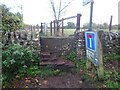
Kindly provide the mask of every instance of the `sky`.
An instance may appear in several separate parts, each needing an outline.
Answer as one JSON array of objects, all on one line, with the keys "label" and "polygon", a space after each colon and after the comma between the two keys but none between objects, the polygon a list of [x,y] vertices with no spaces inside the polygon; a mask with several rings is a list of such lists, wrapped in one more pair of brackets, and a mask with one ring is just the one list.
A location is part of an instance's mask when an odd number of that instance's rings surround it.
[{"label": "sky", "polygon": [[[5,4],[9,7],[11,7],[11,11],[14,12],[18,12],[23,13],[23,17],[24,23],[28,24],[33,25],[39,24],[39,26],[41,22],[49,23],[54,20],[53,13],[50,2],[50,0],[1,0],[0,3],[1,4]],[[113,25],[118,24],[118,3],[120,0],[94,0],[93,11],[93,22],[99,24],[101,24],[105,22],[109,24],[111,15],[113,16],[113,21],[112,23]],[[81,21],[81,27],[84,23],[89,22],[90,14],[90,3],[84,6],[83,7],[82,0],[73,0],[73,1],[62,13],[62,18],[78,15],[76,14],[78,13],[82,14]],[[76,18],[68,20],[65,22],[69,22],[71,21],[75,23],[76,23]],[[72,1],[70,0],[63,0],[67,2]],[[61,4],[63,5],[67,4],[65,2]],[[20,8],[20,7],[22,4],[22,12]],[[59,0],[55,0],[53,1],[57,1]],[[55,5],[57,5],[56,3]]]}]

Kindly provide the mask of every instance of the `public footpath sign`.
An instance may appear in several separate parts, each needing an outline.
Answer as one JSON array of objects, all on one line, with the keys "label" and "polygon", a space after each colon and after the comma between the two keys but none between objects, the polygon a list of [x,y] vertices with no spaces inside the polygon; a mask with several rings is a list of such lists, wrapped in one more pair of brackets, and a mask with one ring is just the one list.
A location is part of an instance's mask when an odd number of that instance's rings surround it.
[{"label": "public footpath sign", "polygon": [[97,35],[98,37],[97,32],[91,31],[86,31],[85,34],[86,47],[86,51],[87,59],[88,59],[96,66],[98,66],[98,48],[97,50],[98,43],[98,39]]}]

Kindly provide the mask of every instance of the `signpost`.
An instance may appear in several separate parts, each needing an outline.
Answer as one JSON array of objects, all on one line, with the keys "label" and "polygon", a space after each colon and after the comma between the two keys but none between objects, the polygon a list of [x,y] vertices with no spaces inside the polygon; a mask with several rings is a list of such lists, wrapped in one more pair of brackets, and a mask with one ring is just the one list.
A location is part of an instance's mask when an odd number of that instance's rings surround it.
[{"label": "signpost", "polygon": [[86,47],[86,53],[87,57],[90,61],[94,63],[95,66],[98,66],[98,56],[97,52],[98,54],[97,45],[98,42],[97,37],[97,32],[92,31],[88,31],[86,32],[85,33]]},{"label": "signpost", "polygon": [[103,78],[103,67],[102,52],[102,45],[101,45],[99,32],[94,32],[92,29],[92,23],[93,9],[93,5],[94,1],[92,0],[83,0],[83,6],[88,5],[86,4],[91,3],[90,10],[90,19],[89,26],[89,30],[85,32],[85,36],[86,46],[86,51],[87,59],[90,59],[88,60],[87,60],[86,65],[88,69],[91,65],[91,61],[95,66],[97,66],[98,75],[99,79]]},{"label": "signpost", "polygon": [[90,10],[90,16],[89,27],[89,31],[92,31],[92,23],[93,11],[93,5],[94,1],[92,0],[83,0],[83,6],[88,5],[86,4],[91,3]]},{"label": "signpost", "polygon": [[99,33],[100,32],[90,31],[86,31],[85,34],[86,48],[86,55],[87,59],[88,59],[86,63],[88,69],[90,67],[91,63],[91,62],[97,67],[98,75],[98,76],[100,79],[103,78],[103,64],[102,51],[102,47],[99,36],[100,36]]}]

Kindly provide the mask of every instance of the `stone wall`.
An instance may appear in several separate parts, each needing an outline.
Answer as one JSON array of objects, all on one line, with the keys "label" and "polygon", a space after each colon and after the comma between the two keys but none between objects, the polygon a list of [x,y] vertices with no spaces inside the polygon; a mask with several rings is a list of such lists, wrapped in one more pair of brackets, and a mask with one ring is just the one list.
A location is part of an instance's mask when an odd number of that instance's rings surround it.
[{"label": "stone wall", "polygon": [[103,53],[108,53],[106,54],[111,53],[115,53],[120,54],[120,33],[110,32],[103,32],[102,35],[102,41],[101,39],[103,48]]},{"label": "stone wall", "polygon": [[[59,55],[64,55],[64,56],[71,52],[71,51],[75,51],[76,53],[76,45],[77,47],[76,38],[74,37],[41,37],[40,40],[41,47],[41,51],[46,52],[56,53],[54,54],[61,56]],[[120,54],[120,33],[106,32],[101,31],[102,35],[101,33],[101,40],[103,48],[103,54],[108,53],[106,54],[111,53],[115,53]],[[80,48],[82,52],[83,57],[86,56],[85,53],[85,42],[84,42],[85,40],[84,33],[80,34],[82,35],[82,41],[81,39],[82,48]]]},{"label": "stone wall", "polygon": [[76,48],[75,43],[75,38],[73,37],[40,37],[41,51],[44,52],[48,52],[58,55],[56,56],[66,55],[72,51],[75,51]]},{"label": "stone wall", "polygon": [[[19,36],[20,35],[16,34],[17,39],[14,40],[14,37],[12,40],[13,43],[17,43],[17,42],[21,44],[22,45],[27,46],[32,45],[39,53],[40,51],[40,50],[44,52],[50,52],[60,56],[61,55],[66,55],[72,51],[76,51],[77,50],[76,48],[77,44],[76,40],[77,42],[78,37],[77,37],[78,35],[71,37],[73,36],[69,37],[53,37],[41,36],[39,41],[39,38],[37,38],[37,40],[33,38],[33,40],[28,40],[28,39],[27,37],[24,41],[23,35],[24,36],[24,35],[25,34],[21,35],[22,37],[20,38],[18,38]],[[101,40],[103,48],[103,53],[115,53],[120,54],[120,33],[109,32],[105,32],[101,31],[102,35],[101,33]],[[83,56],[85,56],[85,39],[84,32],[83,32],[79,35],[81,39],[80,42],[82,47],[80,48]],[[12,38],[14,36],[12,32],[11,37]],[[2,43],[4,43],[3,40]],[[28,37],[28,33],[27,36]]]}]

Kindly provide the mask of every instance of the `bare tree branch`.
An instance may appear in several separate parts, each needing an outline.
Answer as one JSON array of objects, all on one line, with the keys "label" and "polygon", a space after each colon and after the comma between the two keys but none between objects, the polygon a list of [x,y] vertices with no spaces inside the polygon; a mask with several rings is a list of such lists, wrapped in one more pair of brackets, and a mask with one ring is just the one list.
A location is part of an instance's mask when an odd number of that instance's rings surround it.
[{"label": "bare tree branch", "polygon": [[60,0],[59,9],[58,16],[58,20],[59,20],[61,12],[60,13],[61,9],[61,0]]},{"label": "bare tree branch", "polygon": [[[52,8],[54,14],[55,22],[56,23],[56,31],[57,31],[57,36],[59,34],[60,25],[61,25],[61,23],[59,19],[60,19],[61,16],[61,13],[65,8],[68,7],[74,0],[72,0],[69,2],[62,8],[62,0],[59,0],[59,3],[58,3],[59,5],[58,5],[59,7],[58,7],[58,10],[57,7],[55,6],[55,1],[54,0],[50,0],[50,1]],[[62,9],[61,9],[62,8]]]},{"label": "bare tree branch", "polygon": [[62,8],[60,12],[62,12],[65,8],[69,6],[69,4],[70,4],[75,0],[71,0],[67,5]]},{"label": "bare tree branch", "polygon": [[52,7],[54,14],[55,20],[57,21],[56,11],[55,8],[53,0],[50,0]]}]

